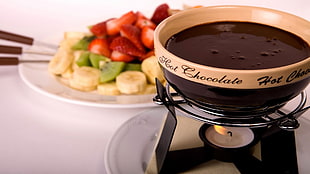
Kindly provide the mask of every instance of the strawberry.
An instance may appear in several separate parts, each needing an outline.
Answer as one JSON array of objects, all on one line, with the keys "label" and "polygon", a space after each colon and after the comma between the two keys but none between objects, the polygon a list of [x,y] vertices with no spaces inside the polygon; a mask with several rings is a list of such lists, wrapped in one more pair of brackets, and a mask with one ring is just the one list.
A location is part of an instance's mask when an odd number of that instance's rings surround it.
[{"label": "strawberry", "polygon": [[168,17],[169,17],[169,6],[165,3],[160,5],[159,5],[155,10],[152,17],[151,16],[151,21],[152,21],[156,24],[158,25],[160,22]]},{"label": "strawberry", "polygon": [[110,57],[111,52],[109,48],[109,45],[107,39],[101,38],[97,38],[93,40],[89,43],[88,48],[89,51],[97,54],[103,55],[107,57]]},{"label": "strawberry", "polygon": [[154,29],[147,27],[143,27],[141,33],[141,40],[144,45],[145,46],[150,49],[154,49]]},{"label": "strawberry", "polygon": [[119,36],[112,40],[111,44],[110,45],[110,49],[115,51],[119,51],[119,52],[133,56],[139,57],[143,57],[144,56],[144,52],[138,49],[130,40],[125,37],[121,36]]},{"label": "strawberry", "polygon": [[110,35],[115,35],[119,33],[120,31],[121,26],[125,24],[133,24],[135,22],[137,18],[136,14],[132,11],[131,11],[127,13],[126,13],[119,18],[113,19],[106,22],[107,34]]},{"label": "strawberry", "polygon": [[140,61],[144,61],[143,60],[152,56],[155,56],[154,50],[150,50],[152,51],[147,52],[144,56],[139,58]]},{"label": "strawberry", "polygon": [[141,41],[140,38],[141,30],[137,27],[133,25],[129,24],[125,24],[121,26],[121,28],[120,32],[121,36],[128,38],[137,48],[144,52],[145,50],[144,46]]},{"label": "strawberry", "polygon": [[141,12],[137,12],[136,15],[137,13],[137,22],[136,20],[135,26],[139,27],[141,29],[145,26],[147,26],[153,29],[157,28],[156,27],[156,24],[153,22],[148,18],[144,16]]},{"label": "strawberry", "polygon": [[102,37],[106,35],[107,34],[106,25],[106,21],[105,21],[98,23],[94,25],[90,28],[90,30],[94,35],[98,37]]},{"label": "strawberry", "polygon": [[127,54],[122,53],[118,51],[114,50],[115,51],[112,51],[110,59],[113,61],[120,61],[125,62],[129,63],[127,62],[131,62],[136,59],[134,58],[136,57],[131,56]]}]

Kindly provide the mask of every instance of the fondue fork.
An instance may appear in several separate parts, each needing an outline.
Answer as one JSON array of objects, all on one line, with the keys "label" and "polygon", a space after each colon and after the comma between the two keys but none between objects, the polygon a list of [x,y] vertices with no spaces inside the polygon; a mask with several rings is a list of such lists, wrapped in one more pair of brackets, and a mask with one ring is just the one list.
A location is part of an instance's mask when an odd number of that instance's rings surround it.
[{"label": "fondue fork", "polygon": [[0,57],[0,66],[3,65],[17,65],[21,63],[47,63],[50,61],[48,60],[21,60],[17,57]]},{"label": "fondue fork", "polygon": [[0,31],[0,39],[11,41],[28,45],[39,45],[53,49],[57,49],[58,46],[56,45],[51,44],[43,42],[38,41],[33,38],[26,36],[25,36],[18,34],[13,33],[1,30]]},{"label": "fondue fork", "polygon": [[23,50],[23,48],[22,47],[12,46],[0,45],[0,53],[9,54],[33,54],[46,55],[51,56],[55,54],[55,53],[50,52],[46,52],[29,50]]},{"label": "fondue fork", "polygon": [[[22,47],[10,46],[0,45],[0,53],[9,54],[15,54],[19,55],[24,54],[33,54],[49,56],[52,56],[56,53],[48,52],[41,52],[29,50],[23,50],[23,48]],[[22,60],[17,57],[5,56],[1,57],[0,58],[0,65],[17,65],[21,63],[47,63],[50,61],[48,60],[40,59],[26,60]]]}]

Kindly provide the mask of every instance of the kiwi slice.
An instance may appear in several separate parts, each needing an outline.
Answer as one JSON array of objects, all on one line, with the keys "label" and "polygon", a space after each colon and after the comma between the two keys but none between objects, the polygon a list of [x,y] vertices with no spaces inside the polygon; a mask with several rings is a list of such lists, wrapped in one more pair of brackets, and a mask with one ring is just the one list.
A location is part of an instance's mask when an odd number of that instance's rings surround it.
[{"label": "kiwi slice", "polygon": [[111,62],[107,62],[99,69],[101,69],[101,73],[100,75],[99,82],[102,83],[108,82],[114,80],[123,70],[126,64],[127,63],[123,62],[109,61]]},{"label": "kiwi slice", "polygon": [[96,37],[94,36],[85,36],[71,47],[73,48],[71,49],[76,50],[87,50],[88,48],[89,43]]},{"label": "kiwi slice", "polygon": [[94,53],[90,53],[89,57],[91,64],[94,68],[98,68],[99,70],[100,66],[100,61],[104,61],[105,62],[110,61],[110,59],[102,55],[96,54]]},{"label": "kiwi slice", "polygon": [[85,52],[83,52],[76,61],[76,63],[79,67],[86,66],[91,66],[91,61],[90,63],[89,57],[90,53],[87,51]]},{"label": "kiwi slice", "polygon": [[141,64],[139,63],[126,63],[125,67],[123,71],[142,71],[141,68]]}]

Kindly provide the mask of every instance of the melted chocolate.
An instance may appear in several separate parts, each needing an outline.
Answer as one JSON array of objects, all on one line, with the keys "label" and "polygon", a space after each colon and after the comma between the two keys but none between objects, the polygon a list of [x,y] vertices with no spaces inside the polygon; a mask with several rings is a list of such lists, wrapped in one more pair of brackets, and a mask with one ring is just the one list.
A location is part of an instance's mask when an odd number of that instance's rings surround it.
[{"label": "melted chocolate", "polygon": [[195,26],[180,32],[171,37],[167,42],[166,45],[167,50],[180,57],[189,61],[204,65],[215,67],[233,69],[247,69],[245,70],[271,68],[283,66],[298,62],[310,56],[310,49],[308,44],[300,38],[293,34],[273,27],[260,24],[245,22],[216,22]]}]

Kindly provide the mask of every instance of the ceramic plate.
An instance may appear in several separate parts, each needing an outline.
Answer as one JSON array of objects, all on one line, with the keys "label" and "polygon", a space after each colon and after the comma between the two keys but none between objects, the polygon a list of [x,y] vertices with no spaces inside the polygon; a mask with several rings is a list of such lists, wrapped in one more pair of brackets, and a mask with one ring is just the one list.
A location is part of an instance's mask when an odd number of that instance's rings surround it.
[{"label": "ceramic plate", "polygon": [[[112,96],[108,96],[100,95],[94,92],[82,92],[71,88],[67,86],[56,77],[48,73],[47,69],[48,63],[25,63],[19,65],[19,73],[22,79],[29,87],[38,92],[50,97],[63,101],[78,104],[90,106],[104,107],[109,108],[133,108],[150,107],[154,107],[158,105],[154,104],[152,99],[156,94],[144,95],[128,95]],[[34,59],[39,59],[38,57]]]}]

